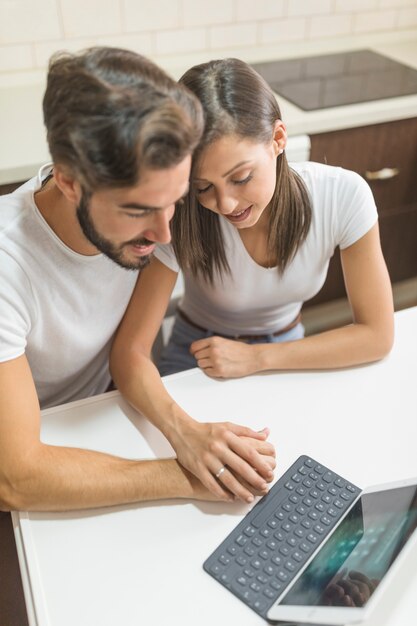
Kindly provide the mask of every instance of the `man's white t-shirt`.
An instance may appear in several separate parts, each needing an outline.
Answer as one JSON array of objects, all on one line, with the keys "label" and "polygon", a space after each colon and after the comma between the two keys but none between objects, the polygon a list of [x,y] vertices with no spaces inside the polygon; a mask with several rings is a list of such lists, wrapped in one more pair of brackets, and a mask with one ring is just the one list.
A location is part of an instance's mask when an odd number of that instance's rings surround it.
[{"label": "man's white t-shirt", "polygon": [[38,175],[11,194],[0,197],[0,363],[26,354],[31,368],[41,406],[47,407],[105,392],[110,382],[108,359],[112,337],[125,311],[137,278],[137,272],[123,269],[103,255],[85,256],[75,252],[65,245],[49,226],[37,209],[33,193],[40,188],[43,180],[50,171],[51,166],[44,166]]},{"label": "man's white t-shirt", "polygon": [[[336,247],[347,248],[368,232],[377,221],[377,211],[370,188],[358,174],[347,170],[311,162],[290,164],[292,168],[302,177],[310,196],[312,207],[312,223],[307,237],[282,275],[274,268],[265,268],[259,265],[250,257],[235,227],[226,218],[219,216],[230,273],[225,273],[221,278],[216,274],[213,286],[199,277],[197,281],[188,270],[184,271],[185,293],[179,305],[188,317],[199,325],[212,331],[227,335],[246,334],[267,334],[284,328],[295,319],[303,303],[314,296],[321,288],[327,275],[328,265]],[[171,244],[157,246],[156,257],[175,272],[180,271]]]}]

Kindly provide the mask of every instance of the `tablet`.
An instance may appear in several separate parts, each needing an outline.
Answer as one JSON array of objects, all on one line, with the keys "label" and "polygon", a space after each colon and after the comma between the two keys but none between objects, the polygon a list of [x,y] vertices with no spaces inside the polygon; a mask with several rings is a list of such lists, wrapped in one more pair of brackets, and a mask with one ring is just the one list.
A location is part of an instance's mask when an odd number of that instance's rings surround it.
[{"label": "tablet", "polygon": [[417,478],[411,480],[368,488],[355,500],[326,539],[315,552],[285,591],[270,608],[267,614],[268,620],[328,624],[343,624],[362,621],[367,618],[386,590],[417,543]]}]

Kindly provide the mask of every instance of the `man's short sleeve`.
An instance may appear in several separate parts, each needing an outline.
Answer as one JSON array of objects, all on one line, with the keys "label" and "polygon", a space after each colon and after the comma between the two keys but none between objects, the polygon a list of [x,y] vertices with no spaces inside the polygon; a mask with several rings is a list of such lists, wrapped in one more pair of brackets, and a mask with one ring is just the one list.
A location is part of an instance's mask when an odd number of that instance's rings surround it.
[{"label": "man's short sleeve", "polygon": [[374,225],[378,221],[378,216],[376,207],[372,192],[366,181],[357,173],[347,170],[341,169],[337,194],[338,234],[338,242],[340,249],[344,249],[353,244],[366,234]]},{"label": "man's short sleeve", "polygon": [[28,277],[16,261],[6,253],[0,250],[0,363],[19,357],[25,352],[27,340],[33,321],[31,313],[34,309],[33,295]]},{"label": "man's short sleeve", "polygon": [[157,244],[156,249],[154,254],[156,258],[174,272],[179,273],[180,269],[172,246],[171,244]]}]

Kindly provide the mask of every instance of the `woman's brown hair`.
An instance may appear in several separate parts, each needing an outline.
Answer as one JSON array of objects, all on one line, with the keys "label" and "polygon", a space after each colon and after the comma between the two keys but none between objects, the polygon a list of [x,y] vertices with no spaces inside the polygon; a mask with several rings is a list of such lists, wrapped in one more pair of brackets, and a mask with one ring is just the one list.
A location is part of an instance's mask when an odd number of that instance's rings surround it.
[{"label": "woman's brown hair", "polygon": [[[227,135],[233,135],[255,141],[268,143],[273,139],[274,123],[282,117],[273,92],[261,76],[243,61],[231,58],[197,65],[187,71],[179,81],[195,94],[203,106],[204,120],[203,136],[193,156],[193,170],[203,150],[218,139]],[[201,205],[192,188],[183,203],[177,207],[172,223],[173,246],[180,266],[191,270],[193,275],[202,277],[212,283],[216,271],[219,275],[230,270],[226,256],[220,226],[219,216]],[[275,190],[270,205],[270,224],[268,240],[268,255],[276,264],[278,271],[282,273],[307,235],[311,222],[311,208],[309,196],[302,180],[288,165],[285,152],[277,157]]]}]

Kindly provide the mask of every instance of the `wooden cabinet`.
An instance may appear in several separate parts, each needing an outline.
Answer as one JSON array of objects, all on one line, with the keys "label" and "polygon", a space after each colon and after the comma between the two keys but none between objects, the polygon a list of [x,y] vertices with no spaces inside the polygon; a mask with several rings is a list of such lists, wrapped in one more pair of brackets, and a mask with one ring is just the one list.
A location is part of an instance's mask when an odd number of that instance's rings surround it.
[{"label": "wooden cabinet", "polygon": [[[378,210],[382,248],[392,283],[417,276],[417,118],[403,120],[319,134],[311,135],[311,160],[339,166],[356,171],[367,180],[373,192]],[[321,291],[309,304],[317,304],[345,296],[345,292],[339,254],[337,251],[330,264],[328,277]]]}]

